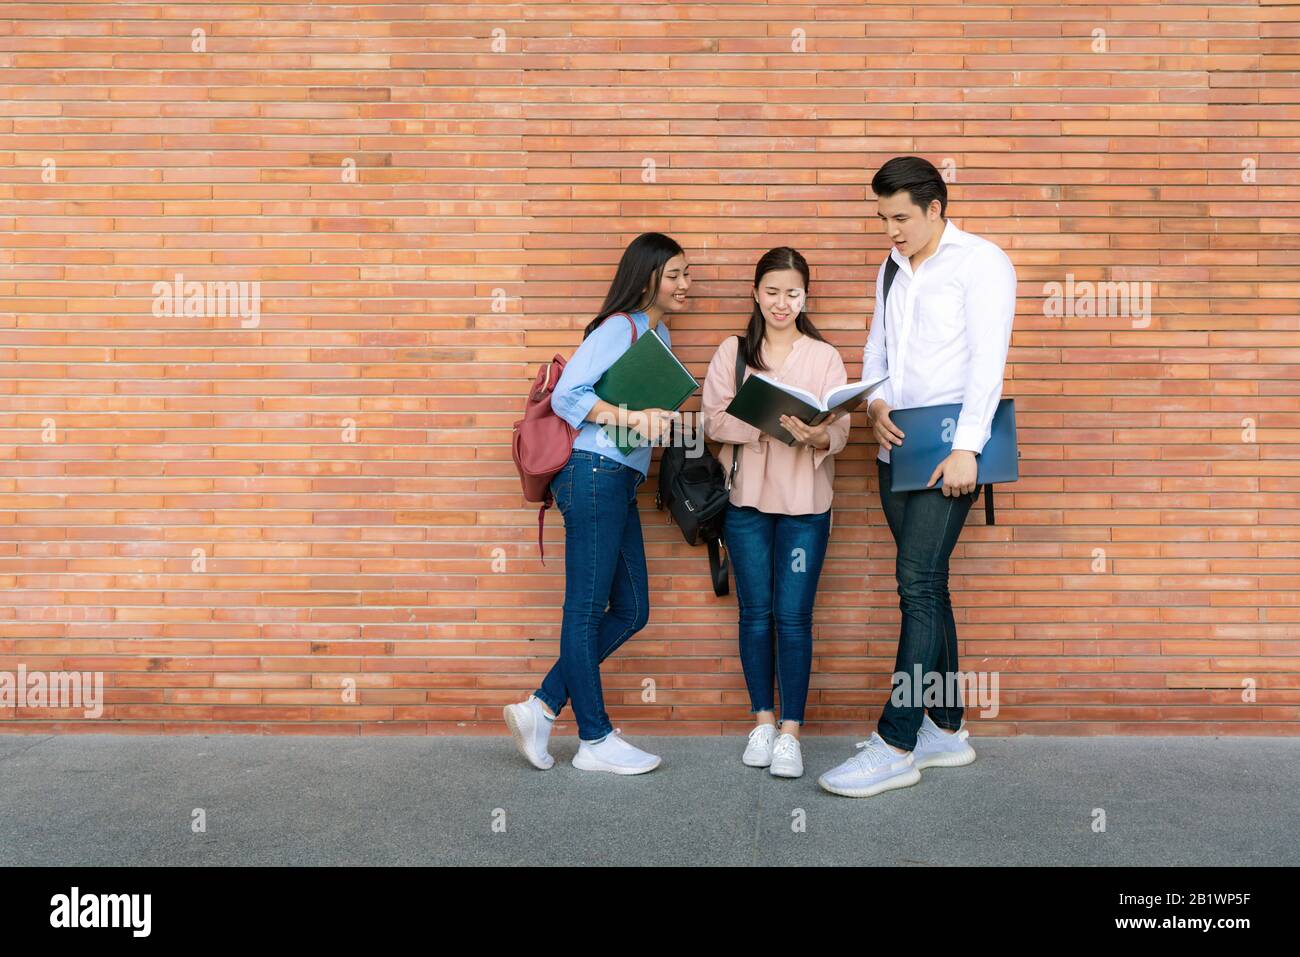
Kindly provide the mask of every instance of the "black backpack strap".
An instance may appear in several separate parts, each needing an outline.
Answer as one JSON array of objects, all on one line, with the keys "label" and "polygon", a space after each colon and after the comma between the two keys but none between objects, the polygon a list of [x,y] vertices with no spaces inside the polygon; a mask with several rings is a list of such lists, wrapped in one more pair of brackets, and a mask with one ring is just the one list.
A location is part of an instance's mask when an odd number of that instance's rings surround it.
[{"label": "black backpack strap", "polygon": [[887,260],[885,265],[884,284],[884,294],[882,298],[882,302],[887,302],[889,292],[898,269],[900,268],[898,262],[893,258],[892,253]]},{"label": "black backpack strap", "polygon": [[[705,541],[708,552],[711,576],[714,593],[718,597],[726,596],[729,592],[729,558],[720,532],[723,519],[718,521],[718,531],[714,534],[706,536]],[[737,392],[744,379],[746,337],[738,335],[735,372],[735,388]],[[733,459],[727,480],[727,488],[730,489],[737,471],[743,445],[739,443],[733,443]]]},{"label": "black backpack strap", "polygon": [[[737,347],[735,367],[735,391],[738,392],[744,380],[744,372],[746,367],[745,354],[747,336],[737,336]],[[731,487],[738,469],[738,465],[743,449],[743,444],[733,443],[733,459],[727,481],[727,489]]]},{"label": "black backpack strap", "polygon": [[981,493],[984,495],[985,509],[985,525],[995,525],[995,517],[993,497],[993,488],[991,484],[985,483],[976,487],[975,496],[976,501]]},{"label": "black backpack strap", "polygon": [[887,325],[885,325],[885,318],[883,306],[887,306],[889,292],[899,267],[898,262],[892,257],[892,251],[886,261],[883,284],[882,309],[882,314],[879,318],[882,323],[882,333],[885,337],[885,343],[887,351]]},{"label": "black backpack strap", "polygon": [[716,596],[721,597],[726,596],[729,592],[729,560],[719,538],[711,536],[704,539],[707,548],[713,589]]}]

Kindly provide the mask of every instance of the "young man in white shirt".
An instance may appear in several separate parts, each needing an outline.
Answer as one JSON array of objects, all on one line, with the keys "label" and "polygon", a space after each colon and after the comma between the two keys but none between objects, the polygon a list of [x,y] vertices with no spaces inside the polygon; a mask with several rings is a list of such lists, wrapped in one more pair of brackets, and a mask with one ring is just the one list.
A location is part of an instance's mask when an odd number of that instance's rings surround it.
[{"label": "young man in white shirt", "polygon": [[[876,306],[864,351],[863,380],[890,378],[866,398],[878,449],[877,463],[882,505],[897,547],[896,574],[903,623],[890,698],[872,735],[852,758],[820,777],[819,784],[832,793],[858,798],[917,783],[922,767],[966,765],[976,758],[963,728],[961,703],[950,695],[958,665],[957,636],[948,587],[948,560],[977,493],[977,455],[984,448],[1001,394],[1015,305],[1016,276],[1010,258],[994,243],[960,229],[946,218],[947,187],[935,166],[922,158],[911,156],[888,160],[872,179],[879,217],[893,245],[888,256],[898,265],[886,303],[883,263],[876,280]],[[891,409],[961,403],[950,454],[935,468],[926,490],[892,493],[889,450],[906,439],[890,418]],[[942,674],[942,706],[922,707],[922,690]],[[918,666],[923,685],[915,683]]]}]

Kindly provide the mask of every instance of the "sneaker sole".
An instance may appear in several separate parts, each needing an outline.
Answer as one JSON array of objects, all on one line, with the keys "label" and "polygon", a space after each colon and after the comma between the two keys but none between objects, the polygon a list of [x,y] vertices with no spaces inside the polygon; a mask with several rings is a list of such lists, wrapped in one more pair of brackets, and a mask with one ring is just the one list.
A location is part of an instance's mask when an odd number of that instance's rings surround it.
[{"label": "sneaker sole", "polygon": [[786,771],[782,770],[770,769],[769,773],[774,777],[790,779],[798,778],[803,776],[803,769]]},{"label": "sneaker sole", "polygon": [[968,765],[975,760],[976,754],[973,748],[968,747],[963,751],[923,758],[921,762],[914,762],[914,766],[919,770],[932,767],[954,767]]},{"label": "sneaker sole", "polygon": [[554,765],[553,757],[549,764],[540,764],[529,755],[525,743],[525,738],[523,730],[519,725],[514,715],[511,704],[503,707],[503,716],[512,734],[517,750],[534,767],[541,770],[546,770]]},{"label": "sneaker sole", "polygon": [[630,767],[597,763],[590,763],[585,759],[580,760],[580,755],[575,755],[572,764],[577,769],[591,771],[602,771],[622,775],[636,775],[646,773],[653,770],[659,766],[662,759],[657,757],[654,764],[644,767]]},{"label": "sneaker sole", "polygon": [[867,788],[857,789],[840,788],[829,785],[822,779],[818,778],[818,784],[825,790],[833,794],[848,797],[867,797],[876,795],[884,791],[915,785],[921,778],[920,771],[913,767],[910,774],[903,774]]},{"label": "sneaker sole", "polygon": [[746,759],[742,755],[742,763],[750,767],[765,768],[769,767],[771,763],[770,757],[761,763]]}]

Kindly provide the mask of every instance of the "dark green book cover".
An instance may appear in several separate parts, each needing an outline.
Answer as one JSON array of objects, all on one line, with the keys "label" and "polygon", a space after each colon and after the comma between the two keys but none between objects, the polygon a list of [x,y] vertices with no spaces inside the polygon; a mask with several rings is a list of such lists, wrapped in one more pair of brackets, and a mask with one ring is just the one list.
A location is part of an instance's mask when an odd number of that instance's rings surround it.
[{"label": "dark green book cover", "polygon": [[[652,331],[641,335],[606,371],[594,385],[594,391],[603,401],[635,411],[651,408],[677,410],[698,387],[697,382],[657,335]],[[638,440],[628,446],[618,443],[617,426],[605,425],[602,429],[625,457],[646,441],[633,430],[628,430],[625,438]]]},{"label": "dark green book cover", "polygon": [[819,397],[802,389],[774,381],[759,373],[752,373],[745,380],[725,412],[792,446],[795,442],[794,436],[779,423],[782,415],[790,415],[813,427],[836,414],[849,412],[858,407],[868,393],[885,381],[887,377],[871,383],[860,381],[843,385],[831,390],[825,397]]}]

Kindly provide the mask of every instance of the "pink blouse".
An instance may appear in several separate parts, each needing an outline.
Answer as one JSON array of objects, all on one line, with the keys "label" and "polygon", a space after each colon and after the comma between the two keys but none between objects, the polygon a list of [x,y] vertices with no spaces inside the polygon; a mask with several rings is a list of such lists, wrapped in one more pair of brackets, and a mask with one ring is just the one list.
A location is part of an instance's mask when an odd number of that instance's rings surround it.
[{"label": "pink blouse", "polygon": [[[739,468],[730,493],[730,501],[737,506],[752,506],[764,512],[783,514],[819,514],[831,508],[835,455],[847,445],[851,415],[842,416],[828,426],[830,448],[817,450],[803,444],[788,445],[724,411],[735,395],[735,364],[739,338],[731,335],[721,343],[710,363],[703,387],[701,417],[705,437],[722,443],[744,443]],[[831,344],[801,334],[780,368],[763,371],[766,377],[801,388],[819,396],[849,380],[840,352]],[[718,457],[725,471],[730,472],[734,446],[725,444]],[[763,344],[763,360],[768,361],[768,343]]]}]

